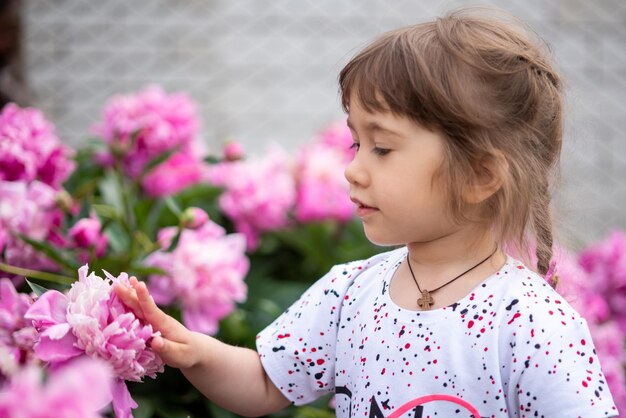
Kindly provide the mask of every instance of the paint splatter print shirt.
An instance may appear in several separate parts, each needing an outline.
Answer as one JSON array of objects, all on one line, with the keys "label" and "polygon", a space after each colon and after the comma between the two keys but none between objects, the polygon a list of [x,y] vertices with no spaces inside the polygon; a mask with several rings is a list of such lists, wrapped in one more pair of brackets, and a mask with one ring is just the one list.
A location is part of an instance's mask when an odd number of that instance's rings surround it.
[{"label": "paint splatter print shirt", "polygon": [[257,336],[257,348],[267,374],[287,398],[299,406],[330,392],[336,392],[336,412],[338,417],[434,417],[564,417],[614,417],[618,415],[600,367],[586,323],[574,309],[540,277],[509,256],[504,266],[460,301],[447,307],[430,311],[410,311],[395,305],[388,293],[390,279],[408,251],[404,248],[375,256],[367,260],[337,266],[315,284],[279,318]]}]

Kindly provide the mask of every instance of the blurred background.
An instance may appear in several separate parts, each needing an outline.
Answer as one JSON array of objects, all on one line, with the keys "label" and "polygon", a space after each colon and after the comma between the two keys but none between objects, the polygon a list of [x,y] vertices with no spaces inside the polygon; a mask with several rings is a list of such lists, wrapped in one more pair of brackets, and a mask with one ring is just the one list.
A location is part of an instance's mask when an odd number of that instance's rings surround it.
[{"label": "blurred background", "polygon": [[[89,129],[107,100],[114,94],[134,92],[150,84],[159,84],[170,92],[185,91],[198,103],[203,124],[202,137],[210,150],[218,150],[226,139],[240,140],[252,154],[275,142],[289,150],[306,141],[330,123],[345,118],[340,109],[336,80],[340,68],[358,49],[383,31],[432,18],[451,8],[471,3],[463,1],[301,0],[153,0],[133,3],[126,0],[89,1],[83,0],[0,0],[0,100],[39,107],[56,126],[61,138],[76,147],[89,136]],[[626,229],[626,77],[626,0],[500,0],[483,3],[499,6],[528,21],[552,47],[559,66],[567,81],[567,123],[561,188],[556,215],[562,241],[574,249],[606,236],[613,229]]]}]

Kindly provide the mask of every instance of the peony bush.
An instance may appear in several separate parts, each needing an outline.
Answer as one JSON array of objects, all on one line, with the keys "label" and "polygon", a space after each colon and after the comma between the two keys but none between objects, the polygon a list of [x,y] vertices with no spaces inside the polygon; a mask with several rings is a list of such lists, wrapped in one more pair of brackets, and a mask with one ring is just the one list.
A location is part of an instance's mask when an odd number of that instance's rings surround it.
[{"label": "peony bush", "polygon": [[[351,134],[345,124],[331,124],[291,154],[274,145],[259,155],[248,155],[241,143],[232,140],[210,153],[202,145],[197,107],[186,93],[169,93],[158,86],[112,97],[94,119],[91,131],[97,137],[76,151],[65,146],[41,111],[9,104],[0,111],[0,415],[22,418],[73,417],[111,417],[122,418],[237,417],[204,399],[176,370],[166,368],[150,348],[150,339],[157,334],[124,306],[110,289],[131,275],[145,281],[159,306],[193,330],[213,335],[231,344],[254,347],[256,333],[268,324],[334,264],[370,256],[379,251],[366,240],[348,197],[343,170],[354,154]],[[626,326],[626,233],[617,232],[577,253],[558,248],[552,279],[558,278],[559,289],[587,319],[619,409],[626,410],[625,354]],[[333,417],[328,397],[306,407],[291,407],[274,417]]]}]

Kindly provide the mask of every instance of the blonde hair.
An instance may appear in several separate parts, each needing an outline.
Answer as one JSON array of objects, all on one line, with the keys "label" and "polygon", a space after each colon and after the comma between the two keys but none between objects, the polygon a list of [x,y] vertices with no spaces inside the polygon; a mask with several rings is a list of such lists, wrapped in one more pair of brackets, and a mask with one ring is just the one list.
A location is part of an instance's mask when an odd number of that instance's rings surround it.
[{"label": "blonde hair", "polygon": [[514,248],[521,254],[527,254],[533,245],[536,250],[538,271],[543,275],[548,271],[552,254],[553,234],[550,206],[553,175],[558,172],[563,130],[563,116],[562,81],[550,62],[548,47],[514,18],[497,18],[488,13],[476,14],[472,9],[454,11],[433,21],[399,29],[385,34],[357,54],[341,71],[339,81],[344,110],[349,111],[350,97],[356,97],[367,111],[386,111],[405,116],[427,128],[441,132],[446,139],[446,160],[440,174],[447,184],[451,214],[458,220],[467,219],[467,204],[463,198],[464,190],[478,174],[482,161],[504,155],[506,162],[501,174],[502,186],[484,204],[478,220],[492,223],[499,244]]}]

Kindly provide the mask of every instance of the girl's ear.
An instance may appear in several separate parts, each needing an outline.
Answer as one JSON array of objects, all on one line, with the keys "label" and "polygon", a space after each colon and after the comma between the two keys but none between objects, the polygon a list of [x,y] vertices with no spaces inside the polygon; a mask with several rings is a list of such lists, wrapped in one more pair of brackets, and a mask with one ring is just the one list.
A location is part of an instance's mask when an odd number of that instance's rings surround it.
[{"label": "girl's ear", "polygon": [[498,150],[494,150],[480,161],[474,168],[474,175],[464,193],[463,196],[464,201],[469,204],[479,204],[486,200],[494,194],[501,188],[508,170],[508,162],[504,154]]}]

